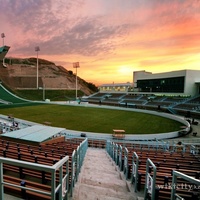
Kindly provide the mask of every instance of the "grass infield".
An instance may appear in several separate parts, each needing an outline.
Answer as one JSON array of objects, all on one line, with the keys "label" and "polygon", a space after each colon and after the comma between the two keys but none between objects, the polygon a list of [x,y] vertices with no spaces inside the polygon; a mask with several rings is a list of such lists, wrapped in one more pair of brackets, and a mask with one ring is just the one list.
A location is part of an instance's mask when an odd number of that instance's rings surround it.
[{"label": "grass infield", "polygon": [[99,108],[83,107],[75,106],[43,104],[44,105],[40,105],[19,107],[9,108],[0,109],[0,113],[6,115],[12,115],[14,117],[31,121],[43,124],[45,122],[50,122],[52,126],[58,127],[62,127],[68,129],[82,131],[90,132],[107,133],[112,133],[112,129],[124,129],[127,134],[148,134],[170,132],[179,130],[182,124],[176,121],[172,120],[162,117],[149,114],[135,112],[131,111],[127,111],[107,109]]}]

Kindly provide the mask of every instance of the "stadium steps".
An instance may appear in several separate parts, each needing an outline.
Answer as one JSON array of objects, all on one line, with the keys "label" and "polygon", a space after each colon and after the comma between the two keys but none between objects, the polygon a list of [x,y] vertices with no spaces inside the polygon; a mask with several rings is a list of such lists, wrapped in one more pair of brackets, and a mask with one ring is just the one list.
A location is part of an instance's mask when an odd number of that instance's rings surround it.
[{"label": "stadium steps", "polygon": [[123,178],[118,170],[116,166],[106,152],[105,149],[100,149],[88,148],[81,171],[78,181],[75,186],[72,200],[81,200],[83,199],[92,200],[96,199],[101,200],[136,200],[137,198],[135,194],[131,189],[128,184]]}]

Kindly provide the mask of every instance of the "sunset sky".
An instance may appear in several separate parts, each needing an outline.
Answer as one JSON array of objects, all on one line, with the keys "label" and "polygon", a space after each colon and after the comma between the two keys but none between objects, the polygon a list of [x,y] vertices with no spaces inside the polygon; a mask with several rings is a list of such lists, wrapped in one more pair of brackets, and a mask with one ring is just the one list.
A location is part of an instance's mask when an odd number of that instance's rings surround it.
[{"label": "sunset sky", "polygon": [[133,71],[146,70],[154,73],[185,69],[195,69],[200,70],[200,0],[0,0],[0,33],[5,33],[4,44],[12,47],[6,57],[36,57],[35,46],[40,46],[39,58],[46,59],[75,72],[72,62],[79,62],[78,76],[97,85],[108,83],[119,83],[132,82]]}]

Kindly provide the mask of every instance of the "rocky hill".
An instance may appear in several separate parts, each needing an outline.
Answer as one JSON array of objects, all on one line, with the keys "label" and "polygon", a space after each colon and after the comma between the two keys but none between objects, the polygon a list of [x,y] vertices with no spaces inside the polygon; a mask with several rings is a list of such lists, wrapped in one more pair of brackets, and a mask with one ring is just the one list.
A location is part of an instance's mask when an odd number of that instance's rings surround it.
[{"label": "rocky hill", "polygon": [[[1,70],[0,71],[0,78],[6,85],[15,90],[18,89],[36,89],[37,81],[37,58],[16,59],[18,58],[6,58],[5,61],[7,67],[0,66]],[[55,63],[43,59],[39,59],[38,86],[41,87],[45,87],[46,89],[65,90],[76,90],[76,75],[71,71],[66,70],[64,67],[55,65]],[[97,91],[97,87],[93,84],[89,83],[78,77],[77,80],[77,89],[82,91],[85,95],[89,95]]]}]

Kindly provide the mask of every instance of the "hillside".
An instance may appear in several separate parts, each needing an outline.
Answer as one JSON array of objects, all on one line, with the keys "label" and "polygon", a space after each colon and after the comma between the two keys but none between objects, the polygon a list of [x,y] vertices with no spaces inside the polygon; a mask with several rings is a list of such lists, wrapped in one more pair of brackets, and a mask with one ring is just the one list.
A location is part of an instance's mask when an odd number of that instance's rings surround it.
[{"label": "hillside", "polygon": [[[7,68],[6,68],[1,65],[0,76],[1,81],[13,90],[36,89],[37,81],[37,59],[35,58],[17,59],[19,58],[6,58],[5,61]],[[71,71],[66,70],[64,67],[55,65],[55,63],[43,59],[39,59],[38,87],[44,87],[48,90],[52,89],[57,90],[76,90],[76,75]],[[91,83],[88,83],[84,80],[78,77],[78,90],[82,91],[85,95],[89,95],[97,91],[96,86]]]}]

